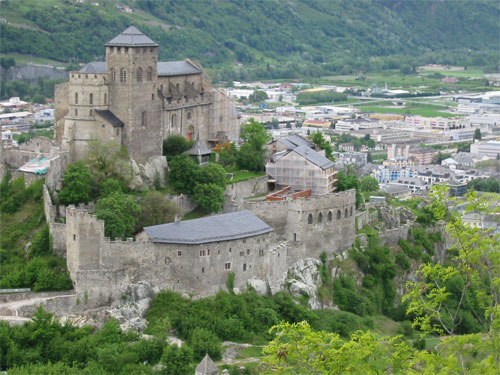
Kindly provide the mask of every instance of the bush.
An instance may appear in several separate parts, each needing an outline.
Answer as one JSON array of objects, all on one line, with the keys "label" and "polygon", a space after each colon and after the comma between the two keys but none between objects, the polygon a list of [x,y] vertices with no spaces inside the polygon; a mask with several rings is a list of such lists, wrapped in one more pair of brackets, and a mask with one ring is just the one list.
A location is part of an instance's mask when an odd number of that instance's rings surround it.
[{"label": "bush", "polygon": [[163,155],[166,156],[168,161],[169,161],[174,157],[181,154],[186,151],[190,149],[194,141],[189,141],[181,135],[173,135],[163,140]]},{"label": "bush", "polygon": [[219,360],[221,357],[221,345],[220,341],[216,335],[211,331],[207,329],[203,328],[194,328],[190,334],[188,341],[193,351],[193,356],[196,361],[200,360],[208,353],[210,357],[214,360]]},{"label": "bush", "polygon": [[199,167],[188,155],[179,155],[174,157],[170,163],[169,168],[168,183],[177,193],[192,194],[197,181],[197,178]]},{"label": "bush", "polygon": [[409,261],[404,252],[400,251],[398,251],[395,256],[395,263],[399,265],[403,270],[409,270],[411,267],[411,265]]},{"label": "bush", "polygon": [[62,204],[67,205],[72,204],[76,205],[80,203],[88,203],[90,199],[91,187],[91,177],[89,169],[84,165],[82,161],[78,161],[69,165],[63,177],[62,188],[59,194],[59,199]]},{"label": "bush", "polygon": [[201,209],[207,213],[212,212],[217,212],[221,210],[225,199],[225,195],[224,194],[225,190],[219,186],[213,183],[203,184],[196,185],[192,198],[193,201],[198,204]]}]

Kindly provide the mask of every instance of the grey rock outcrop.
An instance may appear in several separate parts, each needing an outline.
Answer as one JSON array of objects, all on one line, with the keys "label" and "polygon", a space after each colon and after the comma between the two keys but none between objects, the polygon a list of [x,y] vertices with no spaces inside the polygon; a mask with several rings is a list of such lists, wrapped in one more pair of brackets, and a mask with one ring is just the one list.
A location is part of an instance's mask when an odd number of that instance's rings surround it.
[{"label": "grey rock outcrop", "polygon": [[143,164],[139,164],[134,160],[131,161],[132,171],[133,176],[130,185],[131,188],[140,189],[146,186],[150,188],[154,187],[158,182],[162,186],[164,186],[168,172],[168,164],[166,158],[163,156],[155,156],[150,158]]},{"label": "grey rock outcrop", "polygon": [[308,303],[309,308],[314,309],[321,309],[323,306],[317,295],[317,288],[322,285],[320,274],[318,271],[318,266],[322,263],[316,259],[309,258],[296,262],[289,270],[288,275],[286,280],[286,284],[291,295],[295,297],[300,297],[306,294],[309,298]]},{"label": "grey rock outcrop", "polygon": [[109,316],[119,321],[121,330],[128,330],[143,331],[147,326],[147,322],[144,315],[150,306],[155,294],[160,291],[152,287],[150,283],[146,282],[139,282],[139,283],[129,285],[125,291],[121,302],[116,306],[109,310]]}]

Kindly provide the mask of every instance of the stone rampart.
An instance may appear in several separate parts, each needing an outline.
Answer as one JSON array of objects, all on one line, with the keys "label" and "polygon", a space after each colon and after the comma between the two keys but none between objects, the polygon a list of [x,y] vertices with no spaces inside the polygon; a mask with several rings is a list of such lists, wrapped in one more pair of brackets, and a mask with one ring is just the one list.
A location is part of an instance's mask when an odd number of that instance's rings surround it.
[{"label": "stone rampart", "polygon": [[56,222],[57,214],[57,206],[53,205],[52,201],[47,185],[43,185],[43,194],[44,210],[46,221],[49,226],[49,230],[52,237],[53,247],[58,254],[65,255],[66,245],[66,224]]},{"label": "stone rampart", "polygon": [[240,182],[227,185],[225,193],[226,197],[230,197],[233,198],[238,197],[245,198],[264,194],[268,192],[267,182],[268,178],[266,174],[263,176],[259,177]]},{"label": "stone rampart", "polygon": [[86,301],[89,307],[104,306],[118,300],[128,284],[147,281],[160,289],[169,289],[202,297],[215,294],[219,289],[225,289],[229,272],[235,272],[235,288],[244,289],[250,280],[257,279],[275,287],[283,281],[287,267],[287,246],[278,247],[274,232],[247,238],[193,245],[152,243],[147,236],[138,236],[138,240],[112,241],[104,236],[104,222],[84,210],[69,206],[66,213],[67,231],[67,262],[78,298]]}]

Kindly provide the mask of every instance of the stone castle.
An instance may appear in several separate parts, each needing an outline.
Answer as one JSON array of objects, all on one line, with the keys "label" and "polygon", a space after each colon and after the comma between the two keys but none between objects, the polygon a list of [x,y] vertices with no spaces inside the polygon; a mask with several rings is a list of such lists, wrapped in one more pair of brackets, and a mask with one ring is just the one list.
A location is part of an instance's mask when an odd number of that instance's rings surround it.
[{"label": "stone castle", "polygon": [[[129,286],[147,283],[157,290],[168,289],[198,297],[208,296],[228,287],[228,281],[234,274],[234,289],[241,290],[251,286],[261,293],[275,293],[285,287],[288,271],[297,264],[311,258],[318,259],[323,252],[330,258],[350,248],[354,242],[356,222],[355,190],[337,193],[327,192],[311,196],[291,195],[275,201],[243,199],[267,193],[268,185],[267,177],[263,177],[230,185],[226,189],[225,213],[200,219],[148,227],[134,239],[112,241],[104,236],[104,222],[97,219],[89,208],[61,207],[52,204],[48,188],[44,187],[44,207],[55,249],[66,256],[75,292],[68,300],[86,302],[69,302],[66,312],[111,306],[120,302]],[[162,140],[171,134],[180,134],[189,139],[195,137],[209,144],[239,140],[239,124],[231,100],[204,80],[202,69],[192,61],[157,62],[158,45],[135,28],[131,27],[106,44],[106,62],[90,63],[79,71],[70,72],[70,81],[56,86],[56,142],[35,140],[32,144],[47,153],[57,145],[57,153],[64,156],[49,188],[56,189],[66,163],[84,158],[91,140],[113,141],[125,146],[134,162],[141,163],[162,155]]]},{"label": "stone castle", "polygon": [[[85,299],[87,308],[109,306],[118,302],[129,285],[147,282],[158,290],[168,289],[198,297],[213,295],[219,290],[227,288],[229,274],[234,273],[234,289],[243,290],[249,285],[261,293],[274,293],[284,288],[288,270],[297,263],[310,258],[318,259],[323,252],[330,258],[350,248],[355,240],[355,220],[356,214],[354,190],[317,196],[277,201],[250,201],[244,200],[226,211],[230,212],[194,220],[147,227],[133,239],[112,241],[104,236],[104,223],[84,208],[67,207],[64,213],[66,224],[54,221],[56,207],[51,205],[51,199],[47,188],[44,194],[46,216],[50,226],[54,246],[66,254],[68,266],[76,294],[81,301]],[[249,184],[253,182],[246,181],[238,184]]]},{"label": "stone castle", "polygon": [[162,140],[172,134],[180,134],[189,139],[198,137],[210,146],[225,141],[237,141],[239,137],[239,126],[233,101],[221,91],[213,87],[204,77],[202,67],[190,60],[166,62],[158,62],[158,45],[132,25],[106,44],[106,61],[89,63],[79,71],[70,71],[69,82],[55,86],[55,137],[63,151],[69,152],[71,162],[85,157],[89,141],[96,139],[103,141],[115,141],[125,146],[131,158],[141,165],[149,158],[162,155]]}]

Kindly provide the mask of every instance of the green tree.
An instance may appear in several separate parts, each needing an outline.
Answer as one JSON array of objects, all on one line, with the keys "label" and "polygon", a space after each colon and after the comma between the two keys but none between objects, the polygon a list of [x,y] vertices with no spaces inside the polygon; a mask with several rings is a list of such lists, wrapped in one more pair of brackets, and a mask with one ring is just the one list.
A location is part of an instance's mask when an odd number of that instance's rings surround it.
[{"label": "green tree", "polygon": [[31,102],[33,103],[40,104],[44,104],[45,102],[45,97],[42,95],[38,93],[31,98]]},{"label": "green tree", "polygon": [[362,192],[375,192],[379,190],[379,185],[378,180],[370,176],[365,176],[360,179],[360,187]]},{"label": "green tree", "polygon": [[200,184],[196,185],[192,198],[194,202],[198,204],[201,209],[206,212],[219,212],[222,208],[225,199],[224,192],[226,190],[213,183],[207,184]]},{"label": "green tree", "polygon": [[247,124],[243,125],[241,131],[241,137],[245,142],[250,144],[257,151],[262,151],[262,148],[268,143],[271,138],[269,133],[261,123],[256,121],[252,118],[250,118]]},{"label": "green tree", "polygon": [[63,176],[62,187],[61,191],[59,193],[59,199],[61,203],[66,205],[71,204],[88,203],[90,199],[91,187],[91,175],[89,169],[84,165],[83,161],[78,161],[69,165]]},{"label": "green tree", "polygon": [[33,240],[29,250],[29,254],[31,258],[39,256],[49,255],[51,252],[51,242],[49,229],[48,225],[44,225],[41,231],[40,231],[33,236]]},{"label": "green tree", "polygon": [[254,103],[257,102],[261,102],[269,98],[265,91],[258,90],[254,90],[253,95],[252,93],[249,97],[249,101]]},{"label": "green tree", "polygon": [[201,167],[198,172],[196,176],[196,184],[214,184],[220,187],[225,190],[226,186],[226,173],[225,169],[221,166],[217,164],[213,163],[208,163]]},{"label": "green tree", "polygon": [[265,167],[265,153],[266,151],[264,147],[270,139],[270,135],[262,124],[256,121],[252,118],[250,118],[248,123],[242,127],[241,137],[245,142],[240,148],[237,158],[237,164],[240,169],[246,169],[256,171],[262,171]]},{"label": "green tree", "polygon": [[101,197],[104,197],[109,195],[115,192],[123,192],[124,188],[122,182],[113,178],[108,178],[101,184],[100,189],[100,193]]},{"label": "green tree", "polygon": [[[447,223],[446,231],[453,243],[448,252],[456,255],[451,264],[425,264],[420,267],[419,272],[422,281],[410,282],[405,300],[409,302],[408,313],[415,316],[414,325],[427,332],[445,333],[451,335],[456,333],[464,318],[464,312],[470,299],[479,294],[479,311],[475,311],[475,318],[480,324],[488,326],[488,333],[493,345],[500,349],[500,338],[497,330],[500,319],[500,256],[500,234],[494,232],[490,229],[483,229],[465,224],[460,213],[453,209],[448,193],[449,188],[445,185],[437,185],[431,189],[430,195],[432,203],[431,208],[436,220],[442,220]],[[476,192],[470,192],[467,197],[466,213],[475,212],[481,215],[490,215],[500,212],[493,202],[498,202],[500,198],[497,194],[486,193],[479,197]],[[500,360],[500,352],[495,357],[497,365]]]},{"label": "green tree", "polygon": [[326,157],[334,161],[335,159],[333,156],[332,151],[333,153],[333,148],[330,142],[323,136],[322,132],[318,131],[317,131],[308,136],[308,137],[311,141],[317,145],[320,149],[325,151],[325,153]]},{"label": "green tree", "polygon": [[474,138],[472,139],[477,140],[475,139],[480,140],[482,139],[482,137],[481,130],[478,128],[476,128],[474,134]]},{"label": "green tree", "polygon": [[138,205],[139,207],[139,212],[137,220],[137,228],[173,222],[175,215],[180,213],[180,208],[175,203],[171,201],[158,191],[148,191],[139,201]]},{"label": "green tree", "polygon": [[124,239],[131,236],[134,232],[136,223],[136,219],[135,215],[139,212],[138,206],[134,201],[133,197],[124,194],[120,192],[115,192],[98,200],[95,206],[95,215],[100,219],[105,221],[105,235],[113,239],[117,238]]},{"label": "green tree", "polygon": [[356,189],[356,208],[363,203],[363,198],[360,192],[361,189],[360,180],[357,178],[352,169],[348,168],[347,171],[340,171],[338,174],[337,191],[343,191],[351,189]]},{"label": "green tree", "polygon": [[188,342],[193,350],[194,359],[198,361],[200,360],[208,353],[210,357],[214,360],[219,360],[221,357],[221,349],[220,342],[216,335],[211,331],[207,329],[203,328],[194,328],[192,332],[190,333]]},{"label": "green tree", "polygon": [[187,155],[183,154],[174,157],[170,163],[169,168],[168,183],[177,193],[192,194],[193,190],[196,185],[199,169],[199,167],[194,160]]},{"label": "green tree", "polygon": [[179,155],[186,151],[190,149],[194,141],[189,141],[181,135],[172,135],[163,140],[163,155],[170,161],[174,156]]},{"label": "green tree", "polygon": [[169,345],[164,351],[162,357],[162,362],[166,367],[166,375],[183,375],[188,374],[192,372],[193,352],[190,347],[186,345],[182,345],[180,348],[176,345]]},{"label": "green tree", "polygon": [[246,143],[241,146],[236,159],[238,168],[248,170],[259,172],[265,169],[265,161],[264,152],[255,150],[250,143]]}]

